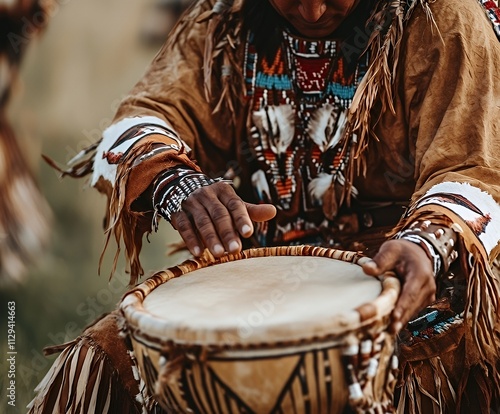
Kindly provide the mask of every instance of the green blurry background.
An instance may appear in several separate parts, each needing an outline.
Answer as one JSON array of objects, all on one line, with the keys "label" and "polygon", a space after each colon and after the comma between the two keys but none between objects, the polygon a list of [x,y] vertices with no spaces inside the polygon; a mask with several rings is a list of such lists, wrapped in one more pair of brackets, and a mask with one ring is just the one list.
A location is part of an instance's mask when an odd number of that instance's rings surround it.
[{"label": "green blurry background", "polygon": [[[121,261],[115,276],[109,283],[110,264],[114,250],[110,249],[100,275],[96,272],[104,239],[102,227],[105,199],[83,180],[63,179],[41,160],[42,152],[62,164],[83,148],[98,139],[102,130],[108,126],[119,101],[140,77],[160,46],[158,42],[145,42],[143,38],[161,36],[169,24],[169,16],[162,15],[151,0],[125,2],[118,0],[60,0],[44,35],[31,44],[24,61],[20,80],[9,108],[9,116],[41,189],[53,211],[50,244],[35,264],[30,267],[23,284],[0,289],[1,315],[6,315],[7,301],[16,301],[16,382],[17,394],[16,409],[11,409],[6,403],[6,341],[2,340],[0,349],[2,362],[0,412],[26,412],[25,406],[33,398],[33,389],[46,373],[55,357],[43,358],[42,347],[71,340],[101,313],[113,309],[126,289],[128,279]],[[147,274],[166,266],[180,263],[186,256],[165,257],[166,244],[178,239],[167,223],[162,223],[160,230],[145,247],[143,265]],[[0,325],[2,339],[6,336],[6,316]]]}]

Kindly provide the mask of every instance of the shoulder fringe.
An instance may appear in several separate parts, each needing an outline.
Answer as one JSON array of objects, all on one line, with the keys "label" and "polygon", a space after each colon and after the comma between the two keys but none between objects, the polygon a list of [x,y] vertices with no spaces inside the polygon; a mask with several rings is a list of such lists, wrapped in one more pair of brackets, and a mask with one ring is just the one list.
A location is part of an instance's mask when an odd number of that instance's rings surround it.
[{"label": "shoulder fringe", "polygon": [[347,124],[343,139],[345,154],[350,149],[349,163],[346,168],[346,180],[345,197],[349,202],[354,174],[366,174],[366,166],[363,154],[369,144],[370,137],[377,139],[374,128],[379,119],[374,119],[372,113],[375,103],[381,103],[380,113],[387,111],[395,112],[394,105],[395,81],[399,60],[401,43],[404,32],[404,26],[417,6],[422,7],[431,25],[439,32],[431,11],[429,4],[436,0],[380,0],[368,22],[374,28],[365,51],[370,57],[370,62],[367,72],[358,87],[349,110]]},{"label": "shoulder fringe", "polygon": [[462,220],[447,209],[440,209],[436,205],[437,211],[430,211],[424,207],[420,209],[410,209],[406,216],[388,236],[392,236],[409,225],[416,220],[430,220],[439,224],[452,225],[459,237],[460,267],[467,279],[467,289],[465,293],[464,321],[468,340],[465,347],[479,354],[479,364],[481,368],[487,375],[491,385],[491,393],[494,398],[500,398],[500,273],[493,271],[492,264],[494,257],[490,261],[483,247],[469,228]]},{"label": "shoulder fringe", "polygon": [[141,413],[140,407],[125,391],[119,379],[119,373],[114,371],[105,354],[89,338],[73,341],[58,357],[45,377],[35,389],[37,395],[28,406],[29,414],[46,414],[59,412],[71,414],[92,412],[104,414],[113,414],[117,412],[126,413]]},{"label": "shoulder fringe", "polygon": [[209,103],[214,97],[212,91],[214,62],[222,62],[220,77],[221,89],[213,113],[226,110],[231,113],[233,122],[236,122],[236,101],[241,101],[244,94],[243,85],[243,73],[240,60],[242,21],[237,18],[242,8],[243,0],[217,0],[213,8],[199,17],[198,22],[209,20],[205,45],[203,65],[205,97]]}]

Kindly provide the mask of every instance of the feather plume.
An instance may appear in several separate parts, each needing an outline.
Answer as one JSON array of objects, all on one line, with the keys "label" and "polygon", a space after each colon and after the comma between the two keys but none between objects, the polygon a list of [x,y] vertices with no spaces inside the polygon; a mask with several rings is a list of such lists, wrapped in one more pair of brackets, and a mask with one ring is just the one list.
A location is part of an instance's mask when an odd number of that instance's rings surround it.
[{"label": "feather plume", "polygon": [[252,175],[251,179],[252,185],[256,192],[260,200],[267,202],[271,201],[269,185],[265,174],[263,170],[258,170]]},{"label": "feather plume", "polygon": [[327,191],[330,187],[332,185],[333,175],[322,172],[308,184],[308,190],[312,197],[314,201],[321,205],[323,201],[323,198]]},{"label": "feather plume", "polygon": [[340,141],[344,134],[347,117],[346,111],[341,111],[340,108],[330,104],[326,104],[313,113],[307,128],[307,134],[318,146],[323,153],[328,149],[335,147]]},{"label": "feather plume", "polygon": [[272,150],[275,154],[279,155],[284,154],[289,147],[294,137],[295,128],[294,123],[295,113],[291,105],[282,105],[280,106],[273,106],[262,108],[252,114],[254,123],[260,134],[263,145]]}]

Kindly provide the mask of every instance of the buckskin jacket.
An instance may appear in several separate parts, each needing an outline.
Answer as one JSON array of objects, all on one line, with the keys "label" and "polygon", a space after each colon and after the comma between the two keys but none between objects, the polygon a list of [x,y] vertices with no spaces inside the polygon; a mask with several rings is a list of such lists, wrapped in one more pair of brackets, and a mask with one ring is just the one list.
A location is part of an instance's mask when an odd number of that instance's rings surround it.
[{"label": "buckskin jacket", "polygon": [[[252,9],[252,2],[199,0],[184,14],[142,79],[122,102],[112,126],[105,130],[101,141],[81,153],[68,173],[76,177],[92,173],[91,184],[108,195],[107,235],[125,244],[133,284],[143,272],[139,262],[142,236],[154,229],[162,212],[154,196],[159,176],[181,165],[212,178],[230,177],[242,198],[250,202],[271,202],[277,206],[278,216],[268,224],[257,226],[253,245],[276,245],[306,242],[369,250],[374,228],[401,232],[417,219],[450,223],[459,236],[458,258],[452,266],[461,287],[461,310],[454,306],[444,327],[427,326],[425,334],[413,331],[401,344],[401,376],[397,404],[399,412],[487,412],[497,406],[499,386],[498,353],[499,280],[494,264],[500,250],[500,122],[500,14],[494,2],[473,0],[406,0],[362,2],[331,39],[314,40],[301,38],[289,26],[278,24],[264,40],[258,30],[267,26],[268,1],[254,2],[261,14]],[[43,393],[50,395],[81,348],[86,346],[95,353],[109,353],[109,342],[99,347],[99,329],[93,328],[67,347],[42,385],[31,409],[43,413]],[[121,371],[129,395],[141,394],[130,372]],[[111,384],[117,371],[112,362],[107,369]],[[378,245],[389,236],[379,230]],[[258,23],[243,20],[253,14]]]}]

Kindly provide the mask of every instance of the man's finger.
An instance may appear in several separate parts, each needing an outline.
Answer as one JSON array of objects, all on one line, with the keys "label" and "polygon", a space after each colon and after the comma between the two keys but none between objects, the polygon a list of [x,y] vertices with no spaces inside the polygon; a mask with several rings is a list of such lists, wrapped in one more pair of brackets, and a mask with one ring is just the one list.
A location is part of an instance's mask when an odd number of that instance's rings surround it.
[{"label": "man's finger", "polygon": [[[233,231],[235,230],[244,237],[249,237],[253,232],[253,227],[251,219],[247,209],[246,203],[243,202],[239,196],[235,193],[233,188],[226,185],[226,188],[221,188],[218,194],[220,202],[225,206],[229,213],[232,220],[232,225]],[[240,247],[242,245],[238,234],[234,233],[234,240],[229,241],[232,243],[237,242]],[[232,253],[236,253],[238,251],[231,251]]]},{"label": "man's finger", "polygon": [[179,212],[172,214],[171,221],[172,226],[177,230],[184,241],[189,251],[196,257],[200,256],[203,250],[203,244],[198,237],[191,221],[188,216],[185,212],[181,210]]},{"label": "man's finger", "polygon": [[232,187],[222,183],[217,183],[194,191],[188,199],[184,201],[183,207],[189,211],[204,244],[211,252],[215,257],[219,257],[226,251],[232,253],[238,253],[241,249],[241,244],[239,236],[235,230],[233,220],[226,204],[220,200],[225,198],[227,203],[235,205],[239,202],[242,211],[246,215],[246,209]]},{"label": "man's finger", "polygon": [[225,251],[225,249],[219,237],[213,222],[213,220],[208,211],[206,210],[204,205],[199,202],[194,198],[189,198],[183,203],[187,205],[189,202],[189,211],[195,226],[203,243],[215,257],[219,257],[223,255]]},{"label": "man's finger", "polygon": [[247,221],[242,220],[237,223],[239,232],[243,237],[248,238],[253,234],[254,228],[252,221],[258,222],[262,222],[270,220],[275,217],[276,213],[276,209],[273,205],[269,204],[256,204],[244,203],[248,216],[249,220]]},{"label": "man's finger", "polygon": [[435,289],[435,283],[434,279],[418,277],[410,274],[407,278],[405,283],[402,288],[401,294],[397,302],[394,310],[392,314],[392,322],[390,328],[391,332],[396,333],[400,331],[418,311],[433,301]]},{"label": "man's finger", "polygon": [[400,256],[400,249],[396,247],[398,245],[393,243],[389,242],[384,243],[379,251],[372,259],[373,260],[367,262],[362,265],[364,272],[369,275],[376,276],[380,275],[390,270],[395,270],[398,260]]},{"label": "man's finger", "polygon": [[250,217],[253,221],[258,222],[262,222],[270,220],[276,216],[277,211],[275,206],[270,204],[255,204],[245,203]]},{"label": "man's finger", "polygon": [[239,202],[241,203],[244,210],[244,204],[237,198],[235,202],[230,202],[227,206],[218,200],[210,205],[206,206],[219,237],[222,241],[226,250],[230,253],[238,253],[241,249],[241,243],[239,235],[236,231],[230,209]]}]

